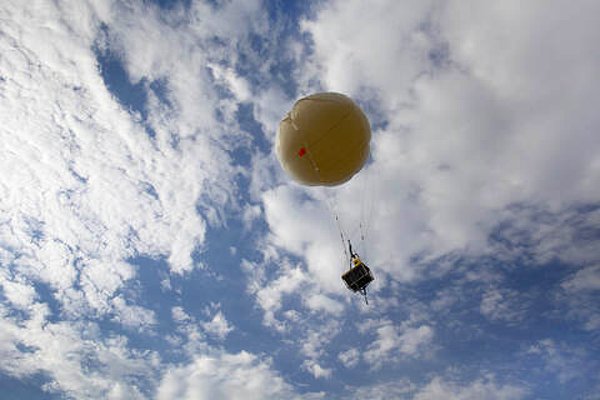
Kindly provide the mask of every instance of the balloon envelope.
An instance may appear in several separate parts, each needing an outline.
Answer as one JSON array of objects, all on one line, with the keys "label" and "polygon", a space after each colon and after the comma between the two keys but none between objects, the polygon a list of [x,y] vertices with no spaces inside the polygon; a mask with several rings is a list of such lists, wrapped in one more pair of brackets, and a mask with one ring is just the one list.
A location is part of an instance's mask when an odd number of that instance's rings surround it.
[{"label": "balloon envelope", "polygon": [[276,153],[283,168],[293,179],[302,184],[314,186],[335,186],[346,182],[362,168],[368,157],[371,134],[368,120],[360,108],[347,96],[337,93],[327,92],[314,94],[298,100],[280,124],[276,142]]}]

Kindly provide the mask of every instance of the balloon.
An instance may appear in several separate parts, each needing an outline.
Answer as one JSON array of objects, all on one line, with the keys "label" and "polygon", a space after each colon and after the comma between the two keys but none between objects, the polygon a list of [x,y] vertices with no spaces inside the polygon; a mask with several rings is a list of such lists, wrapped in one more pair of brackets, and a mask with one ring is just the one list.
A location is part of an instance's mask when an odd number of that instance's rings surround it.
[{"label": "balloon", "polygon": [[347,96],[337,93],[326,92],[314,94],[298,100],[280,124],[276,142],[276,153],[282,167],[293,179],[302,184],[313,186],[335,186],[344,183],[361,170],[369,155],[369,145],[371,134],[368,120],[360,108]]}]

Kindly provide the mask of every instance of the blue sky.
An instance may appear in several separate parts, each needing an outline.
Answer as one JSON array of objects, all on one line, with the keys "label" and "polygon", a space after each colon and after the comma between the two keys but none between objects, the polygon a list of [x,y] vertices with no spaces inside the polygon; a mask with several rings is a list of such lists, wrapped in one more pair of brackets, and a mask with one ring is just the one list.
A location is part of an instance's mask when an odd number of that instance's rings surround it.
[{"label": "blue sky", "polygon": [[[0,391],[6,399],[106,398],[111,399],[600,399],[600,145],[598,25],[599,5],[592,1],[481,2],[477,1],[108,1],[7,1],[0,4]],[[373,130],[370,161],[354,179],[336,189],[306,188],[291,181],[280,168],[273,149],[279,121],[298,98],[319,91],[337,91],[352,97],[366,112]],[[346,266],[333,211],[375,275],[366,306],[362,298],[347,291],[340,277]],[[361,240],[361,222],[369,234]]]}]

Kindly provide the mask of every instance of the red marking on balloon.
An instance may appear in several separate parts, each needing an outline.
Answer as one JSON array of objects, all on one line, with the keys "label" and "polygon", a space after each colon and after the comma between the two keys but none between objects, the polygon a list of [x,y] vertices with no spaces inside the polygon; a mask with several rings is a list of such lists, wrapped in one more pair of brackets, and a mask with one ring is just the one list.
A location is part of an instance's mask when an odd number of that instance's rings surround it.
[{"label": "red marking on balloon", "polygon": [[305,155],[307,151],[306,151],[305,147],[302,147],[298,152],[298,156],[301,157],[303,157]]}]

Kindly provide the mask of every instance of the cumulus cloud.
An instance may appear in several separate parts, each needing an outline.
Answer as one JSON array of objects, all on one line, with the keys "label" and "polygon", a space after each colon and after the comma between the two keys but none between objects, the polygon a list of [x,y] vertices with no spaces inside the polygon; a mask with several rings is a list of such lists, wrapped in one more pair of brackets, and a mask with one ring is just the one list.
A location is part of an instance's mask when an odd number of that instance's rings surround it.
[{"label": "cumulus cloud", "polygon": [[331,377],[333,370],[329,368],[322,367],[319,363],[314,360],[305,360],[303,364],[302,363],[302,368],[309,372],[313,377],[318,379],[321,378],[327,378]]},{"label": "cumulus cloud", "polygon": [[[317,285],[311,282],[306,271],[299,265],[291,266],[286,259],[279,259],[280,255],[276,251],[271,255],[282,262],[280,269],[274,279],[262,286],[266,279],[264,275],[267,265],[245,262],[245,271],[249,274],[251,281],[251,291],[256,290],[257,305],[263,310],[263,324],[274,329],[282,335],[292,334],[298,338],[296,346],[304,360],[301,367],[315,378],[330,378],[334,372],[332,368],[326,366],[322,360],[326,354],[326,348],[339,333],[341,328],[339,321],[344,307],[341,303],[319,292]],[[299,295],[301,301],[296,308],[292,295]],[[270,253],[266,249],[263,255]],[[306,315],[307,310],[310,314]]]},{"label": "cumulus cloud", "polygon": [[335,320],[328,320],[307,329],[302,336],[300,351],[302,355],[306,358],[301,367],[317,378],[327,378],[332,375],[333,370],[324,366],[320,360],[326,353],[327,345],[340,333],[340,324]]},{"label": "cumulus cloud", "polygon": [[343,304],[329,297],[322,294],[311,294],[313,295],[308,295],[305,301],[308,308],[317,312],[323,312],[332,314],[338,316],[340,316],[344,309]]},{"label": "cumulus cloud", "polygon": [[187,313],[185,311],[182,306],[176,306],[171,309],[171,314],[174,321],[178,323],[185,323],[192,320],[191,316]]},{"label": "cumulus cloud", "polygon": [[[294,255],[306,260],[306,276],[316,287],[317,292],[323,291],[327,293],[336,294],[344,293],[345,289],[340,277],[345,268],[344,250],[340,244],[339,233],[335,231],[334,219],[331,211],[327,207],[328,201],[319,190],[312,193],[316,198],[296,185],[282,185],[263,194],[263,202],[265,209],[265,217],[270,229],[269,239],[271,243],[290,252]],[[324,294],[311,292],[305,299],[305,303],[311,310],[323,310],[338,315],[341,311],[341,304]]]},{"label": "cumulus cloud", "polygon": [[[257,303],[262,309],[264,314],[263,323],[268,326],[272,327],[281,332],[286,329],[285,321],[280,320],[276,315],[281,309],[284,296],[295,293],[306,284],[307,278],[304,270],[298,266],[293,267],[288,264],[283,264],[280,274],[273,280],[263,287],[264,278],[259,277],[255,277],[250,290],[256,291],[256,297]],[[245,271],[257,273],[259,269],[257,264],[246,262],[245,267]]]},{"label": "cumulus cloud", "polygon": [[209,334],[220,340],[224,340],[230,332],[234,329],[227,320],[221,310],[217,311],[211,320],[202,324],[203,329]]},{"label": "cumulus cloud", "polygon": [[2,292],[5,298],[17,308],[27,309],[31,305],[32,305],[37,296],[36,292],[29,282],[21,282],[4,279],[1,281]]},{"label": "cumulus cloud", "polygon": [[388,320],[376,321],[370,329],[374,329],[377,338],[369,345],[363,355],[365,361],[375,368],[380,368],[383,364],[401,360],[402,357],[411,358],[418,358],[426,356],[431,350],[430,346],[434,336],[434,332],[433,328],[425,324],[417,326],[399,326]]},{"label": "cumulus cloud", "polygon": [[218,354],[197,356],[190,364],[179,367],[172,368],[166,372],[162,380],[157,393],[157,399],[223,399],[246,398],[264,399],[269,398],[295,398],[294,392],[290,386],[272,369],[269,361],[261,359],[256,356],[246,352],[242,352],[235,354]]},{"label": "cumulus cloud", "polygon": [[[320,6],[314,18],[305,20],[301,27],[310,37],[315,50],[305,77],[306,82],[317,80],[322,88],[350,93],[365,104],[377,103],[384,114],[371,113],[376,130],[373,138],[372,163],[365,173],[372,173],[371,195],[377,200],[371,237],[373,262],[400,280],[410,280],[419,276],[411,260],[414,255],[438,255],[457,250],[480,254],[489,250],[487,237],[496,226],[516,211],[514,204],[531,204],[552,210],[566,210],[573,205],[596,202],[600,196],[598,185],[591,184],[599,179],[599,142],[593,133],[600,122],[591,104],[598,103],[598,91],[584,83],[594,79],[592,71],[600,65],[600,58],[592,56],[593,34],[599,29],[588,17],[597,11],[597,5],[587,0],[563,15],[560,3],[529,3],[525,9],[511,2],[489,8],[474,3],[452,2],[442,5],[433,2],[383,3],[365,5],[359,1],[334,1]],[[357,184],[345,198],[356,198],[361,186]],[[359,30],[355,29],[354,21],[364,21]],[[271,221],[282,226],[285,221]]]},{"label": "cumulus cloud", "polygon": [[[348,93],[357,93],[366,87],[388,88],[388,94],[395,93],[393,99],[399,102],[406,99],[408,94],[406,90],[416,76],[422,73],[421,67],[429,49],[427,38],[417,30],[432,8],[432,1],[402,3],[384,2],[372,5],[355,1],[348,2],[334,1],[323,5],[314,19],[304,21],[302,28],[310,34],[315,46],[314,59],[319,78],[325,87]],[[360,23],[360,29],[356,29],[356,25],[348,22]]]},{"label": "cumulus cloud", "polygon": [[112,301],[113,313],[115,314],[113,320],[121,324],[126,327],[136,328],[139,330],[145,330],[149,333],[156,322],[156,315],[152,310],[133,304],[129,304],[123,296],[117,296]]}]

